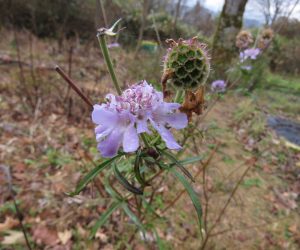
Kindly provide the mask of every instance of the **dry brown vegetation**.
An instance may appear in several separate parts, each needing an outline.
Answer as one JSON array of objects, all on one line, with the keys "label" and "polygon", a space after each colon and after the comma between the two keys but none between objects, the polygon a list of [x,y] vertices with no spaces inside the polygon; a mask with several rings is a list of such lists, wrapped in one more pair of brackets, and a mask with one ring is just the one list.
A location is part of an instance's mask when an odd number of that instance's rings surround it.
[{"label": "dry brown vegetation", "polygon": [[[37,249],[156,249],[155,236],[150,233],[145,241],[138,234],[133,238],[135,227],[122,213],[116,212],[105,226],[98,231],[94,240],[88,240],[90,228],[107,206],[107,200],[100,191],[104,191],[99,181],[95,181],[78,196],[71,198],[66,193],[72,191],[78,181],[95,163],[99,157],[94,139],[93,127],[88,109],[82,101],[71,92],[54,70],[54,65],[58,64],[68,72],[88,96],[95,102],[100,101],[112,87],[103,62],[99,49],[91,44],[82,45],[77,41],[67,42],[64,52],[58,53],[55,42],[46,39],[41,41],[27,32],[13,32],[1,29],[1,41],[0,48],[1,90],[0,155],[1,164],[0,175],[0,243],[1,249],[25,249],[25,244],[9,187],[11,182],[17,204],[24,217],[23,221],[31,245]],[[217,226],[211,233],[212,237],[207,246],[208,249],[298,249],[300,245],[299,224],[299,169],[300,157],[299,148],[292,149],[279,142],[273,132],[265,126],[266,114],[271,113],[276,99],[266,103],[258,92],[256,102],[250,97],[240,96],[233,92],[221,99],[200,124],[198,138],[190,139],[187,154],[196,153],[204,156],[203,161],[190,167],[192,174],[197,175],[195,188],[205,208],[208,225],[212,225],[216,219],[245,169],[250,169]],[[159,223],[158,233],[166,249],[197,249],[199,245],[199,235],[192,204],[184,193],[172,204],[172,200],[181,192],[182,187],[169,176],[164,175],[155,183],[160,186],[155,197],[154,204],[162,218]],[[144,53],[139,54],[137,58],[121,49],[117,49],[113,54],[118,74],[125,85],[144,78],[154,84],[159,81],[161,56]],[[292,112],[276,109],[282,114],[299,120],[300,116]],[[6,177],[7,170],[11,172],[12,182]],[[207,168],[203,179],[203,166]],[[165,209],[168,204],[172,205],[169,209]]]}]

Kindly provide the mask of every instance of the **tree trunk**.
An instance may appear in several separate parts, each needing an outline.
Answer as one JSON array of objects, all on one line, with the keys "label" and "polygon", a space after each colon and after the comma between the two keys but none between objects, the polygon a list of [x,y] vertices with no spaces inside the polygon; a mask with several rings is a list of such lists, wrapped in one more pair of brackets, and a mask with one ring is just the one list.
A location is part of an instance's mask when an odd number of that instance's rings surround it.
[{"label": "tree trunk", "polygon": [[219,20],[218,26],[214,36],[212,58],[212,63],[217,77],[225,77],[225,70],[229,68],[233,58],[237,55],[237,49],[235,46],[235,41],[236,37],[242,26],[244,10],[248,0],[225,0],[225,1]]}]

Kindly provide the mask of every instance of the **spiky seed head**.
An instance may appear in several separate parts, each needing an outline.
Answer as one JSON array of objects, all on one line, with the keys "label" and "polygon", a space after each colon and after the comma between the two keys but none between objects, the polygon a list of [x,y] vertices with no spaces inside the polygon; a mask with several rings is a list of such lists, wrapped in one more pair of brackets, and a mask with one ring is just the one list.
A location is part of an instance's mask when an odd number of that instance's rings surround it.
[{"label": "spiky seed head", "polygon": [[164,72],[165,80],[172,84],[176,89],[189,90],[195,90],[200,86],[205,84],[210,72],[210,59],[207,52],[207,45],[199,42],[197,37],[187,40],[180,39],[176,42],[169,38],[166,42],[168,43],[169,47],[168,51],[164,59]]},{"label": "spiky seed head", "polygon": [[243,30],[239,32],[236,38],[236,46],[240,49],[245,49],[249,48],[249,47],[253,42],[253,38],[252,34],[249,31]]}]

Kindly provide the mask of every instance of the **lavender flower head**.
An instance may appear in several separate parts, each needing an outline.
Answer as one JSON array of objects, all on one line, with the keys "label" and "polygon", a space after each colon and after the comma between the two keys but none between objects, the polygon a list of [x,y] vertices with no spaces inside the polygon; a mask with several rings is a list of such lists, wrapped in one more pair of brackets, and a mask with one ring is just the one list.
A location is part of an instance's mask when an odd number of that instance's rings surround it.
[{"label": "lavender flower head", "polygon": [[169,149],[179,150],[181,147],[175,140],[171,132],[165,127],[167,126],[177,129],[181,129],[187,126],[188,122],[187,116],[183,113],[177,112],[181,104],[175,103],[168,103],[163,101],[163,94],[157,91],[145,81],[141,82],[132,86],[124,91],[121,96],[117,96],[110,94],[106,95],[107,102],[100,105],[95,103],[92,115],[92,119],[94,123],[98,125],[95,129],[96,137],[98,144],[98,149],[101,153],[103,157],[112,157],[116,155],[120,147],[123,147],[124,152],[135,152],[139,146],[139,139],[138,134],[145,132],[149,134],[151,133],[148,127],[149,123],[159,133]]},{"label": "lavender flower head", "polygon": [[256,48],[249,48],[251,49],[247,49],[242,52],[240,52],[240,61],[243,62],[249,58],[253,60],[256,60],[258,55],[261,53],[260,49]]},{"label": "lavender flower head", "polygon": [[248,71],[251,71],[252,70],[252,66],[250,65],[245,65],[241,66],[241,69]]},{"label": "lavender flower head", "polygon": [[213,82],[212,82],[211,86],[211,90],[214,92],[219,93],[225,92],[226,90],[226,84],[224,80],[217,80]]},{"label": "lavender flower head", "polygon": [[110,48],[115,48],[120,47],[120,44],[118,43],[110,43],[112,44],[108,44],[107,47]]}]

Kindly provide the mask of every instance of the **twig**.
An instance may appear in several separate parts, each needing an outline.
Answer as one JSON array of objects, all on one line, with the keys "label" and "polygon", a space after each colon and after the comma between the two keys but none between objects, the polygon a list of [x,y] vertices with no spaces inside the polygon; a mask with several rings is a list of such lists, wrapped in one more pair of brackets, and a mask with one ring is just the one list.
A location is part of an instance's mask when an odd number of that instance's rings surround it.
[{"label": "twig", "polygon": [[108,25],[106,13],[103,2],[101,1],[103,0],[99,0],[100,7],[103,18],[105,28],[106,27],[108,27]]},{"label": "twig", "polygon": [[204,228],[206,232],[207,230],[207,218],[208,212],[209,198],[207,194],[206,183],[206,170],[210,163],[220,144],[220,142],[218,142],[214,149],[215,150],[212,150],[208,159],[205,164],[204,163],[202,168],[203,170],[203,191],[205,203],[204,210]]},{"label": "twig", "polygon": [[23,233],[26,243],[28,249],[31,250],[32,250],[27,234],[26,229],[23,223],[23,218],[24,218],[17,204],[15,197],[14,190],[13,192],[12,177],[10,172],[10,168],[8,166],[0,165],[0,170],[1,168],[6,175],[6,176],[8,183],[8,185],[10,196],[13,200],[13,201],[15,207],[17,216]]},{"label": "twig", "polygon": [[16,46],[17,58],[18,65],[20,73],[19,78],[22,89],[26,95],[28,99],[30,105],[33,111],[35,107],[35,106],[33,102],[32,97],[25,85],[25,88],[24,86],[26,83],[26,79],[24,75],[24,72],[23,65],[21,62],[21,54],[19,46],[19,43],[15,29],[14,30],[14,38]]},{"label": "twig", "polygon": [[91,101],[89,99],[76,85],[65,73],[59,66],[56,66],[55,69],[61,76],[70,86],[82,99],[85,103],[89,106],[90,110],[93,110],[93,105]]},{"label": "twig", "polygon": [[153,10],[151,10],[151,13],[153,25],[157,38],[159,45],[160,49],[163,49],[163,47],[159,32],[157,28],[156,22],[155,19]]},{"label": "twig", "polygon": [[[253,225],[247,226],[247,227],[231,228],[225,229],[221,231],[217,232],[213,234],[211,234],[211,237],[213,237],[224,234],[231,231],[244,230],[242,231],[251,229],[265,226],[270,225],[270,222],[266,222],[264,223]],[[276,220],[276,223],[280,222],[279,221],[287,219],[286,217],[284,218],[282,218],[278,220]]]},{"label": "twig", "polygon": [[[203,169],[207,169],[205,168],[210,164],[211,160],[217,149],[219,145],[219,142],[217,145],[211,153],[208,160],[204,163],[202,164],[203,166],[201,169],[200,167],[197,173],[196,173],[194,178],[196,179],[200,174]],[[186,189],[182,189],[177,196],[162,210],[162,213],[164,213],[176,203],[186,191]]]},{"label": "twig", "polygon": [[252,158],[245,163],[250,162],[250,164],[246,169],[242,175],[239,180],[236,184],[223,208],[219,214],[215,222],[209,230],[205,237],[205,239],[201,247],[201,250],[204,250],[208,241],[209,237],[210,237],[212,232],[217,225],[218,224],[225,213],[226,210],[231,201],[237,190],[244,178],[247,174],[250,169],[254,164],[257,160],[256,158]]}]

